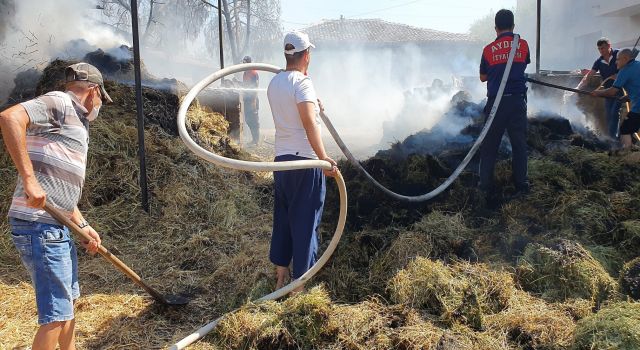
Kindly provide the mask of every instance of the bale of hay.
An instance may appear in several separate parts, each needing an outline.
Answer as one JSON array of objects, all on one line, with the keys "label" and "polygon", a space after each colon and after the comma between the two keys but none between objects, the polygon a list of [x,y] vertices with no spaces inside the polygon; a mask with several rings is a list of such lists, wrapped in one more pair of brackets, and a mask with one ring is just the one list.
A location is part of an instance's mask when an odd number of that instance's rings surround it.
[{"label": "bale of hay", "polygon": [[574,343],[572,349],[579,350],[602,349],[640,349],[640,304],[633,302],[620,302],[608,306],[602,309],[597,313],[578,322],[575,332]]},{"label": "bale of hay", "polygon": [[516,270],[517,279],[524,289],[541,295],[545,300],[562,302],[568,299],[586,299],[591,300],[596,308],[604,301],[615,296],[617,285],[616,281],[610,276],[599,262],[585,249],[579,243],[566,240],[562,240],[549,248],[540,244],[530,244],[526,249],[524,255],[520,258]]}]

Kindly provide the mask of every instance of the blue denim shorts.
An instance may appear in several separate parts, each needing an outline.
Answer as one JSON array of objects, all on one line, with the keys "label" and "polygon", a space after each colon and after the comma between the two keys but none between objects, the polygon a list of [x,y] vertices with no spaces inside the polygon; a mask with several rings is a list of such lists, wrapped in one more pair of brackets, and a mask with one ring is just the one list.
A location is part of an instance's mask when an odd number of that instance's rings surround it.
[{"label": "blue denim shorts", "polygon": [[58,321],[66,321],[74,318],[73,301],[80,296],[78,277],[77,250],[67,228],[63,226],[43,223],[26,221],[13,218],[9,218],[13,242],[21,257],[23,264],[29,272],[35,292],[38,315],[38,323],[42,325]]}]

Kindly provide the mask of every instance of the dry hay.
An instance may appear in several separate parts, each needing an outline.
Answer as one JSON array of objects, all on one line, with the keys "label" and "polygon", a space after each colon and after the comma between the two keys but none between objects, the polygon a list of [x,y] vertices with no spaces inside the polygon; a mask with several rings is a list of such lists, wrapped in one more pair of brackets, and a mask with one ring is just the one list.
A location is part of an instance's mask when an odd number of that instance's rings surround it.
[{"label": "dry hay", "polygon": [[593,303],[591,300],[583,299],[568,299],[561,303],[557,303],[553,305],[555,309],[559,310],[570,316],[574,321],[580,320],[593,314]]},{"label": "dry hay", "polygon": [[526,249],[524,254],[519,261],[516,271],[518,281],[525,290],[540,294],[545,300],[554,301],[564,301],[568,299],[586,299],[591,301],[596,309],[604,301],[615,296],[617,288],[617,283],[591,254],[578,243],[565,240],[551,247],[546,247],[540,244],[530,244]]},{"label": "dry hay", "polygon": [[326,284],[334,299],[340,302],[355,303],[362,301],[373,295],[385,294],[386,281],[371,273],[371,267],[377,257],[395,241],[399,234],[397,228],[390,227],[382,230],[364,230],[356,233],[346,230],[339,247],[326,265],[317,275],[318,280]]},{"label": "dry hay", "polygon": [[574,344],[572,349],[579,350],[602,349],[636,349],[640,348],[640,303],[621,302],[613,304],[602,309],[597,313],[578,322],[575,332]]},{"label": "dry hay", "polygon": [[411,307],[415,307],[435,316],[436,320],[446,325],[450,325],[456,322],[461,322],[479,330],[483,328],[483,319],[485,315],[499,312],[507,307],[515,288],[511,276],[503,272],[493,271],[481,264],[473,264],[461,262],[448,267],[440,262],[419,257],[414,260],[404,269],[398,272],[389,282],[388,288],[392,301]]},{"label": "dry hay", "polygon": [[418,257],[405,268],[397,273],[389,282],[389,288],[392,300],[397,303],[425,310],[430,313],[439,316],[441,321],[449,321],[457,309],[463,302],[463,292],[468,286],[465,281],[454,278],[452,271],[440,261],[435,261]]},{"label": "dry hay", "polygon": [[[555,134],[548,124],[534,128],[546,133],[535,140],[537,153],[529,163],[532,192],[526,199],[510,200],[510,162],[499,161],[496,173],[503,208],[493,213],[483,213],[472,173],[464,173],[448,192],[425,205],[400,204],[373,188],[353,168],[341,162],[350,195],[348,228],[338,249],[319,277],[327,285],[280,302],[248,305],[225,319],[215,334],[193,345],[191,349],[251,348],[388,349],[505,349],[510,348],[553,349],[570,347],[575,320],[590,319],[594,305],[608,297],[615,286],[605,269],[615,276],[622,262],[636,256],[638,244],[637,213],[640,208],[640,180],[634,153],[597,153],[567,145],[567,140],[544,141]],[[80,207],[102,235],[106,246],[162,292],[189,294],[193,303],[179,310],[160,307],[102,259],[80,255],[81,298],[77,310],[79,349],[155,349],[167,346],[208,321],[274,289],[272,267],[267,258],[271,220],[271,180],[266,176],[220,169],[197,159],[176,139],[175,118],[178,84],[170,82],[172,92],[144,88],[148,171],[151,196],[151,214],[143,213],[139,203],[136,118],[133,88],[109,82],[107,88],[116,103],[105,107],[92,127],[87,181]],[[0,222],[0,295],[0,337],[8,347],[28,344],[36,328],[33,292],[10,239],[6,222]],[[528,244],[560,237],[578,239],[592,252],[590,258],[565,264],[549,259],[551,267],[536,266],[535,273],[556,278],[556,288],[568,284],[580,293],[553,292],[561,302],[545,302],[515,288],[511,275],[499,269]],[[429,155],[400,155],[397,147],[363,164],[382,182],[403,193],[423,193],[442,182],[455,155],[440,159]],[[237,149],[226,136],[228,122],[196,103],[190,107],[187,127],[201,145],[229,157],[246,159],[251,156]],[[5,151],[0,153],[1,209],[5,211],[14,186],[15,171]],[[329,186],[324,228],[332,227],[337,213],[335,188]],[[43,87],[52,85],[55,72],[68,64],[60,61],[45,74]],[[475,260],[496,264],[470,264],[456,259]],[[615,306],[635,310],[635,303]],[[632,268],[623,271],[620,276],[628,276]]]},{"label": "dry hay", "polygon": [[436,326],[433,322],[423,319],[417,311],[400,305],[390,306],[375,298],[359,303],[350,305],[332,304],[327,293],[322,287],[315,287],[308,292],[297,295],[281,302],[268,302],[255,305],[250,304],[224,318],[214,332],[214,343],[222,348],[243,349],[342,349],[355,350],[416,349],[508,349],[506,338],[495,337],[487,332],[477,332],[467,327],[457,324],[448,329]]},{"label": "dry hay", "polygon": [[332,307],[331,302],[325,289],[321,287],[316,287],[307,292],[299,294],[281,302],[268,302],[255,305],[248,305],[224,318],[216,329],[213,335],[217,344],[225,348],[268,349],[299,348],[308,348],[320,342],[322,337],[334,332],[328,322]]},{"label": "dry hay", "polygon": [[377,299],[372,299],[358,304],[348,305],[335,305],[330,321],[332,327],[337,330],[337,343],[340,344],[340,348],[355,350],[379,349],[381,350],[390,348],[392,344],[389,326],[393,321],[393,315],[387,306],[381,301]]},{"label": "dry hay", "polygon": [[593,152],[583,148],[577,147],[570,147],[567,152],[558,152],[553,155],[554,159],[568,166],[580,180],[584,188],[606,192],[626,190],[640,179],[640,165],[636,162],[629,162],[626,159],[638,153],[638,150],[630,150],[619,153]]},{"label": "dry hay", "polygon": [[[358,231],[365,229],[382,229],[389,226],[408,225],[420,220],[431,203],[415,203],[399,202],[380,191],[353,166],[347,160],[339,160],[338,165],[347,182],[350,198],[355,198],[355,201],[350,200],[348,204],[349,219],[346,227],[351,230]],[[424,194],[439,185],[442,179],[449,176],[450,170],[434,156],[413,154],[399,158],[387,156],[376,156],[362,162],[362,166],[378,181],[395,192],[410,195]],[[327,187],[327,201],[332,202],[338,198],[338,191],[334,188]],[[325,211],[329,219],[337,218],[338,208],[330,207]]]},{"label": "dry hay", "polygon": [[611,204],[605,194],[601,192],[588,190],[581,190],[579,191],[562,193],[558,195],[556,207],[551,210],[545,219],[547,222],[548,227],[561,231],[565,231],[565,235],[575,234],[586,239],[604,243],[610,243],[616,220],[613,214]]},{"label": "dry hay", "polygon": [[438,211],[433,211],[411,226],[408,231],[403,232],[398,235],[387,249],[383,251],[370,267],[370,284],[384,284],[394,275],[416,257],[450,259],[466,253],[464,249],[471,249],[469,241],[472,236],[472,230],[466,226],[461,214],[447,215]]},{"label": "dry hay", "polygon": [[478,332],[462,325],[455,325],[450,329],[446,330],[442,335],[435,348],[437,350],[506,350],[511,348],[506,339],[507,338],[500,335],[495,336],[487,332]]},{"label": "dry hay", "polygon": [[637,214],[640,210],[640,199],[637,190],[640,187],[636,186],[635,190],[622,192],[614,192],[609,195],[609,199],[611,203],[613,212],[617,219],[622,221],[637,218]]},{"label": "dry hay", "polygon": [[620,272],[619,281],[620,289],[621,293],[630,296],[634,300],[640,300],[640,257],[638,257],[626,263],[625,264]]},{"label": "dry hay", "polygon": [[[138,183],[137,136],[133,94],[130,87],[109,83],[109,92],[116,103],[103,107],[100,118],[90,127],[91,142],[88,159],[86,183],[79,206],[92,224],[101,234],[104,245],[142,276],[147,283],[168,294],[185,293],[192,298],[191,303],[183,308],[167,309],[151,302],[149,297],[103,259],[80,254],[80,282],[83,295],[77,303],[77,338],[80,349],[106,349],[110,348],[159,349],[189,333],[210,319],[244,303],[248,299],[272,289],[272,269],[266,254],[271,227],[270,198],[260,178],[249,174],[221,169],[197,159],[182,143],[166,129],[150,123],[145,132],[151,211],[147,215],[139,205],[140,192]],[[3,344],[20,345],[29,344],[36,328],[34,300],[28,277],[11,242],[7,224],[4,220],[0,225],[0,294],[16,296],[0,302],[1,331],[13,330],[2,334]],[[205,132],[213,141],[202,143],[219,153],[244,156],[228,143],[215,124],[205,123],[207,118],[220,121],[219,117],[194,105],[190,111],[189,120],[201,120],[199,132]],[[15,183],[16,173],[5,151],[0,153],[3,184],[0,188],[0,211],[6,212]],[[193,349],[211,349],[215,346],[205,341],[195,345]],[[152,101],[156,107],[147,109],[152,113],[163,105]]]},{"label": "dry hay", "polygon": [[533,349],[566,349],[571,343],[575,325],[572,319],[565,312],[555,309],[549,304],[522,291],[517,291],[512,297],[509,308],[499,313],[486,316],[485,321],[488,332],[499,336],[505,335],[510,342],[516,344],[518,348]]}]

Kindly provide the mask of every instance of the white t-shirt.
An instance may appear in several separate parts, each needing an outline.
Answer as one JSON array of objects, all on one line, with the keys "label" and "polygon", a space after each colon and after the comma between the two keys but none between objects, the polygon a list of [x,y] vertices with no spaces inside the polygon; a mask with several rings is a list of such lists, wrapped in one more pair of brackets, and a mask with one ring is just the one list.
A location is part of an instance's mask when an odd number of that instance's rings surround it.
[{"label": "white t-shirt", "polygon": [[275,152],[276,156],[285,155],[294,155],[314,159],[318,158],[310,145],[297,108],[297,104],[303,102],[314,102],[316,113],[315,123],[320,127],[319,109],[318,107],[316,93],[310,78],[298,71],[284,71],[277,74],[271,81],[268,87],[267,94],[276,130],[275,139]]}]

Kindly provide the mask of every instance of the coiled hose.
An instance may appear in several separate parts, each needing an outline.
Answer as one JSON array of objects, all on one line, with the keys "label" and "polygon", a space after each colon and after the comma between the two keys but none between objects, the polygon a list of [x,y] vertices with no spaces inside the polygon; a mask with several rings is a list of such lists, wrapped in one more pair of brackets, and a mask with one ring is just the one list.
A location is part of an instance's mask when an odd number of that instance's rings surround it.
[{"label": "coiled hose", "polygon": [[364,176],[383,192],[395,199],[408,202],[421,202],[429,200],[440,194],[452,184],[472,159],[482,143],[492,123],[500,104],[511,69],[519,41],[519,35],[515,34],[513,38],[511,49],[508,58],[507,64],[505,68],[496,98],[494,102],[488,118],[478,138],[468,153],[463,160],[450,176],[439,186],[433,190],[425,194],[416,196],[410,196],[399,194],[387,188],[372,177],[352,154],[343,141],[324,112],[320,114],[323,121],[334,139],[343,153],[351,164]]},{"label": "coiled hose", "polygon": [[[272,65],[248,63],[231,66],[210,75],[195,85],[189,92],[181,103],[177,119],[179,135],[187,147],[199,157],[207,161],[220,166],[243,171],[281,171],[312,168],[331,170],[332,166],[329,162],[320,160],[306,160],[279,162],[256,162],[231,159],[213,153],[199,146],[190,136],[186,128],[186,115],[189,107],[197,95],[206,87],[212,83],[228,75],[248,70],[258,70],[276,73],[280,72],[281,68]],[[338,186],[340,199],[340,209],[337,227],[327,248],[314,265],[298,279],[275,291],[256,300],[258,302],[277,299],[286,295],[309,280],[324,266],[335,250],[340,240],[345,226],[347,211],[347,197],[346,186],[342,176],[339,171],[335,178]],[[201,338],[214,329],[227,313],[202,327],[173,345],[172,350],[183,349]]]},{"label": "coiled hose", "polygon": [[[198,145],[189,135],[185,126],[187,110],[199,92],[212,83],[228,75],[248,70],[259,70],[277,73],[281,71],[280,67],[264,64],[247,63],[229,67],[212,74],[201,81],[192,88],[182,102],[179,110],[177,123],[180,136],[187,147],[198,156],[216,165],[244,171],[280,171],[311,168],[331,169],[331,164],[325,161],[311,160],[280,162],[254,162],[238,160],[227,158],[208,151]],[[486,123],[478,138],[467,155],[458,167],[446,181],[431,192],[418,196],[407,196],[396,193],[388,189],[374,179],[360,164],[343,142],[327,116],[321,111],[321,117],[335,141],[349,161],[366,177],[379,188],[389,195],[399,200],[414,202],[426,201],[435,197],[451,185],[471,160],[484,139],[492,123],[502,98],[519,42],[519,35],[515,34],[513,40],[507,63],[497,95]],[[289,293],[306,282],[321,269],[333,253],[341,237],[346,219],[346,205],[347,199],[346,186],[340,172],[336,178],[340,195],[340,213],[337,228],[326,250],[314,265],[304,274],[299,278],[286,286],[256,300],[258,302],[277,299]],[[202,327],[196,331],[173,345],[170,350],[183,349],[203,337],[214,329],[227,313]]]}]

